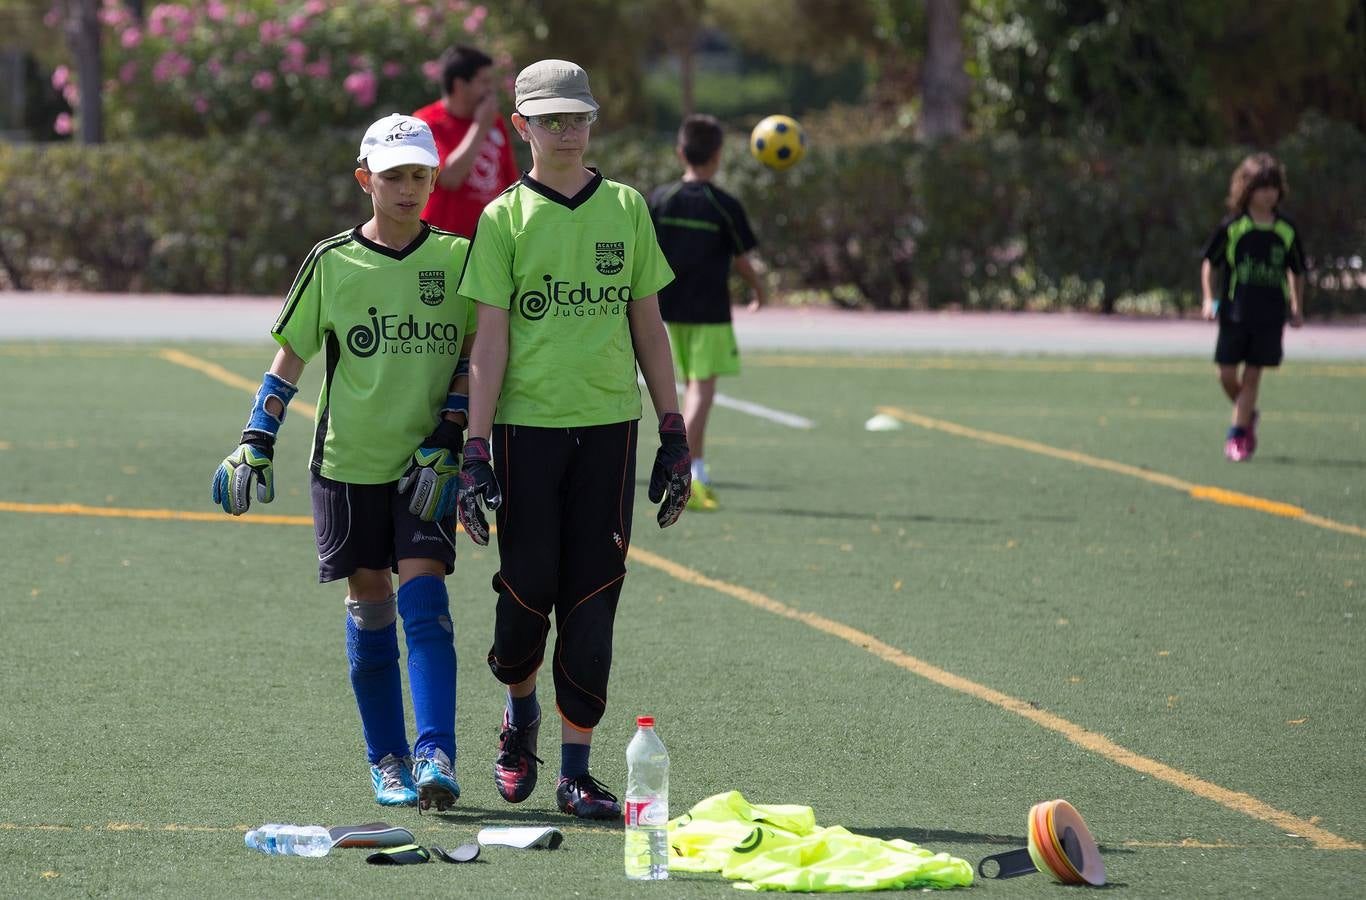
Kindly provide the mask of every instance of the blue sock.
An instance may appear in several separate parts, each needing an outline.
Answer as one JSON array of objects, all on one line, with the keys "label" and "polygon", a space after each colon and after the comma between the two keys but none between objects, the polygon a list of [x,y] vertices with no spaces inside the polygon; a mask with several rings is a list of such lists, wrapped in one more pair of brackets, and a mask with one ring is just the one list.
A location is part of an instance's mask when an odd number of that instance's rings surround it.
[{"label": "blue sock", "polygon": [[1227,430],[1226,439],[1231,439],[1237,437],[1241,437],[1245,436],[1247,431],[1245,428],[1238,426],[1232,426]]},{"label": "blue sock", "polygon": [[561,760],[560,773],[561,777],[571,778],[589,773],[589,758],[591,745],[585,744],[561,743]]},{"label": "blue sock", "polygon": [[399,589],[397,597],[398,612],[402,619],[407,647],[409,683],[417,729],[416,749],[419,753],[429,747],[438,747],[455,760],[456,658],[447,591],[443,580],[435,576],[421,576],[405,583]]},{"label": "blue sock", "polygon": [[508,695],[507,707],[509,715],[509,723],[517,727],[525,727],[533,724],[540,718],[540,709],[534,688],[532,693],[525,697],[519,698]]},{"label": "blue sock", "polygon": [[401,757],[407,757],[410,751],[406,738],[396,625],[392,623],[379,630],[361,630],[348,613],[346,628],[346,640],[351,680],[361,719],[369,762],[376,763],[391,753]]}]

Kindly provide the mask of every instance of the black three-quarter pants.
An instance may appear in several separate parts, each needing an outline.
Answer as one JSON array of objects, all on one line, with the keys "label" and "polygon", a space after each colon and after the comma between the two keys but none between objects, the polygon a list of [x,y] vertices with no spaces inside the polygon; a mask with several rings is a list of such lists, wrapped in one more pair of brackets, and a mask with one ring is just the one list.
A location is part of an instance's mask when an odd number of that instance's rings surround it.
[{"label": "black three-quarter pants", "polygon": [[571,725],[586,730],[595,727],[605,711],[615,613],[625,573],[625,560],[631,533],[638,421],[569,429],[496,424],[493,434],[494,465],[504,499],[496,514],[500,569],[492,584],[498,595],[494,641],[488,659],[495,678],[508,685],[526,680],[543,662],[553,610],[556,633],[552,661],[557,707]]}]

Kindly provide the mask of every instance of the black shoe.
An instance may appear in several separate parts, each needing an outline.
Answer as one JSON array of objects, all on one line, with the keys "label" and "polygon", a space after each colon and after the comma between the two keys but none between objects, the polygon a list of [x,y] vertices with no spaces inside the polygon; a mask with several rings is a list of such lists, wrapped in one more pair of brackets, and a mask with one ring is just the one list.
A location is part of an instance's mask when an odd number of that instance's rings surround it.
[{"label": "black shoe", "polygon": [[605,785],[589,774],[585,773],[574,777],[561,777],[557,783],[556,796],[559,810],[564,813],[586,819],[614,819],[623,816],[617,797],[608,791]]},{"label": "black shoe", "polygon": [[532,792],[537,782],[537,764],[543,762],[535,755],[540,718],[528,726],[519,728],[511,725],[509,714],[505,711],[499,741],[499,751],[494,764],[495,784],[501,796],[510,803],[523,802]]}]

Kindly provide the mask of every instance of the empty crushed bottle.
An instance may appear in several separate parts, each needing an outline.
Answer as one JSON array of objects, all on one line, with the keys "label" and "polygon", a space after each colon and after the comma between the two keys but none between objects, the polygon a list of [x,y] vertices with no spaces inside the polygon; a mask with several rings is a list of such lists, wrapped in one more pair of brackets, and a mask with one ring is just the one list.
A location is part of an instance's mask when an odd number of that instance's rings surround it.
[{"label": "empty crushed bottle", "polygon": [[304,826],[270,823],[247,832],[245,838],[246,846],[271,855],[289,855],[315,858],[328,855],[333,843],[328,828],[316,825]]}]

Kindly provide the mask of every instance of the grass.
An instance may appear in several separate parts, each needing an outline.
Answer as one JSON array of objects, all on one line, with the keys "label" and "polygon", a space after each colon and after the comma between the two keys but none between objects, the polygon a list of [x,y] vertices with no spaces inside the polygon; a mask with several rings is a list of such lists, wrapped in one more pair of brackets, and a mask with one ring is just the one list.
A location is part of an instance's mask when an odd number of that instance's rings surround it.
[{"label": "grass", "polygon": [[[1075,804],[1102,845],[1113,889],[1126,897],[1357,896],[1366,880],[1366,692],[1366,538],[1363,367],[1291,362],[1265,379],[1260,451],[1252,464],[1229,465],[1218,452],[1228,409],[1205,362],[912,356],[878,358],[753,353],[723,392],[814,419],[804,433],[724,408],[714,412],[707,451],[724,509],[657,530],[642,495],[650,447],[643,448],[631,569],[618,618],[609,711],[595,738],[594,774],[620,789],[634,714],[654,713],[672,758],[672,811],[732,788],[756,802],[811,804],[821,824],[914,841],[970,860],[1023,844],[1029,806],[1059,796]],[[371,802],[342,646],[342,587],[316,584],[306,480],[307,415],[286,422],[277,461],[278,501],[257,511],[306,523],[265,524],[213,515],[208,478],[246,418],[249,393],[158,357],[156,345],[0,344],[0,382],[7,387],[0,433],[0,538],[7,559],[0,661],[0,896],[367,896],[453,892],[478,896],[614,896],[648,890],[675,897],[731,897],[720,876],[680,876],[651,889],[626,886],[619,826],[571,823],[556,813],[547,783],[519,808],[498,799],[489,778],[502,694],[483,663],[492,633],[494,552],[463,541],[451,591],[459,659],[460,804],[447,816],[380,810]],[[381,818],[411,827],[423,843],[456,846],[487,824],[557,823],[567,834],[561,851],[488,850],[474,866],[366,867],[358,850],[319,860],[269,859],[243,849],[242,831],[263,821],[364,822]],[[271,347],[182,344],[179,349],[255,382],[272,351]],[[1210,486],[1303,509],[1288,515],[1197,499],[1177,485]],[[975,884],[971,891],[1009,897],[1056,896],[1060,886],[1036,876]],[[861,425],[881,407],[911,419],[900,432],[868,433]],[[50,504],[161,512],[143,519],[48,510]],[[312,367],[300,399],[316,397],[319,367]]]}]

